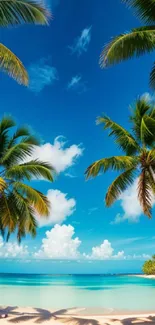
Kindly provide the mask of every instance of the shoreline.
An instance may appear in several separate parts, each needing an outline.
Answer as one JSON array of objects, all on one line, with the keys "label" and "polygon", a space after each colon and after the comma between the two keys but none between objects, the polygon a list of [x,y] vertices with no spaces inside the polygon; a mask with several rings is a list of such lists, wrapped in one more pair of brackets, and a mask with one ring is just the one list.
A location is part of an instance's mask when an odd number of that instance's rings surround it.
[{"label": "shoreline", "polygon": [[[89,313],[89,309],[85,308],[76,308],[55,310],[27,307],[5,307],[1,306],[0,309],[0,314],[6,314],[9,316],[6,318],[1,318],[0,321],[1,324],[4,325],[11,323],[15,323],[26,324],[30,325],[38,323],[56,325],[56,324],[79,325],[115,325],[117,322],[117,325],[126,324],[128,325],[136,323],[145,324],[153,322],[154,325],[155,321],[155,312],[144,312],[136,311],[138,312],[120,311],[116,311],[116,313],[108,314],[100,313],[99,315],[97,312],[97,307],[95,313],[95,308],[90,308],[91,313]],[[104,310],[104,308],[101,309]]]},{"label": "shoreline", "polygon": [[143,278],[150,279],[155,279],[155,275],[150,275],[140,274],[137,274],[133,275],[128,275],[131,276]]}]

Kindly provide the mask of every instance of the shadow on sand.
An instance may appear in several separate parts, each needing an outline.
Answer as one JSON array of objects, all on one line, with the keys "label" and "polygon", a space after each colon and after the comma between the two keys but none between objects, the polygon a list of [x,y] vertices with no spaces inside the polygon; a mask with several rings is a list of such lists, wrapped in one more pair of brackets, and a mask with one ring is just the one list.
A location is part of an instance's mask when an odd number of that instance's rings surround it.
[{"label": "shadow on sand", "polygon": [[7,314],[8,318],[7,319],[8,323],[19,323],[28,321],[32,321],[32,323],[40,324],[51,320],[56,321],[63,324],[78,325],[115,325],[118,323],[122,325],[135,325],[133,324],[142,325],[155,325],[155,316],[151,316],[145,317],[146,316],[136,317],[130,317],[119,320],[116,316],[116,318],[108,316],[108,318],[103,316],[104,317],[100,317],[99,316],[100,320],[86,316],[82,318],[80,315],[73,315],[73,309],[75,312],[75,308],[71,309],[62,309],[52,312],[48,310],[39,308],[32,309],[35,311],[33,312],[23,312],[23,313],[17,310],[17,307],[11,307],[9,306],[5,308],[0,308],[0,314]]}]

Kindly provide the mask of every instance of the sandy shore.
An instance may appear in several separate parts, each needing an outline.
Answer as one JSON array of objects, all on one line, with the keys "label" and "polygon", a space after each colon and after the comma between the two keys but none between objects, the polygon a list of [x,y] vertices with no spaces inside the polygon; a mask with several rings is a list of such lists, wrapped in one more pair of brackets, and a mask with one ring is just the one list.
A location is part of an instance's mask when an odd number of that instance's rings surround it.
[{"label": "sandy shore", "polygon": [[7,313],[8,317],[4,319],[0,319],[0,324],[4,325],[8,325],[9,323],[20,324],[28,324],[26,325],[35,324],[46,324],[57,325],[61,324],[74,325],[124,325],[138,324],[141,325],[150,324],[155,325],[155,313],[143,314],[141,313],[137,314],[131,313],[133,314],[119,315],[84,315],[80,314],[84,309],[63,309],[55,311],[46,310],[38,308],[26,308],[8,307],[6,308],[1,306],[0,311],[1,315]]},{"label": "sandy shore", "polygon": [[130,275],[132,276],[141,277],[142,278],[155,279],[155,275],[151,275],[139,274],[140,275],[136,274],[138,275]]}]

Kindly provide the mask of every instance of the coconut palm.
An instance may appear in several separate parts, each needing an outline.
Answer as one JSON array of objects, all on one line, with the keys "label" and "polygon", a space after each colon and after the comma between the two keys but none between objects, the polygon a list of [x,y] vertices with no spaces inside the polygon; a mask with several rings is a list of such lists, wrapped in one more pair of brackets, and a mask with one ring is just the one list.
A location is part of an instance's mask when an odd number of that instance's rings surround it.
[{"label": "coconut palm", "polygon": [[128,186],[132,185],[134,181],[138,178],[137,195],[144,213],[146,215],[150,218],[152,217],[151,209],[152,207],[152,199],[155,194],[155,151],[154,147],[155,139],[155,108],[149,103],[147,99],[143,97],[144,98],[139,98],[135,104],[134,110],[130,117],[130,121],[132,125],[131,133],[109,118],[105,116],[99,117],[96,122],[104,125],[104,129],[108,129],[110,131],[109,136],[113,136],[116,144],[124,153],[124,155],[103,158],[93,163],[86,169],[86,178],[95,177],[100,173],[104,173],[109,170],[114,170],[121,173],[119,174],[109,187],[105,198],[106,206],[109,207],[119,198],[122,192],[126,190]]},{"label": "coconut palm", "polygon": [[[0,0],[0,27],[5,27],[17,25],[25,23],[35,24],[39,24],[43,25],[48,23],[48,20],[50,16],[49,12],[42,3],[35,0]],[[0,69],[5,72],[6,72],[12,77],[19,83],[24,85],[28,85],[28,75],[22,63],[16,55],[4,45],[0,43]]]},{"label": "coconut palm", "polygon": [[[146,53],[152,52],[155,48],[155,0],[121,0],[129,6],[133,8],[136,14],[146,25],[141,27],[135,28],[128,32],[123,33],[118,36],[113,38],[104,48],[101,54],[100,59],[100,64],[102,68],[109,66],[134,57],[138,57]],[[154,63],[150,76],[150,86],[155,89],[155,65]]]},{"label": "coconut palm", "polygon": [[30,181],[34,179],[45,179],[49,181],[53,181],[53,175],[54,169],[48,163],[35,159],[31,159],[35,146],[40,144],[39,140],[34,136],[31,133],[27,127],[18,127],[13,134],[13,128],[17,125],[11,117],[5,117],[0,122],[0,230],[3,236],[6,234],[7,240],[12,233],[16,232],[18,241],[28,233],[33,236],[35,236],[37,227],[36,215],[43,217],[48,217],[50,205],[46,196],[36,189],[30,186]]}]

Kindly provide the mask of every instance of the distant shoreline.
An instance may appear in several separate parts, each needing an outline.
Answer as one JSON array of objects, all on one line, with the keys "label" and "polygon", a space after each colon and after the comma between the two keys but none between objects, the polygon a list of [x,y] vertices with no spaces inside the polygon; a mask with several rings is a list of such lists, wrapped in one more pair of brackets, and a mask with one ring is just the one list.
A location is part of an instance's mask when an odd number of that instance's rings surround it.
[{"label": "distant shoreline", "polygon": [[134,275],[130,275],[128,276],[133,276],[142,278],[151,279],[155,279],[155,275],[150,275],[140,274],[136,274]]}]

